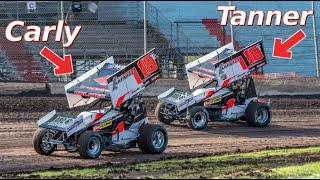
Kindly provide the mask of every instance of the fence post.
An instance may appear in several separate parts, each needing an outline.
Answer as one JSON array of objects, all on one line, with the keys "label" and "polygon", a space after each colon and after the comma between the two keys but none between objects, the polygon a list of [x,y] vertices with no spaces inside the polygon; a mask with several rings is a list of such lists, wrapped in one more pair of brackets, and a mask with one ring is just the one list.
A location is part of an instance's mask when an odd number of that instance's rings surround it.
[{"label": "fence post", "polygon": [[[60,1],[60,7],[61,15],[60,20],[64,22],[65,24],[64,15],[64,2],[62,1]],[[66,53],[65,52],[65,47],[64,49],[63,45],[65,42],[65,36],[63,32],[62,34],[62,45],[63,57],[64,57]],[[66,75],[65,74],[64,79],[63,81],[68,82],[68,75]]]},{"label": "fence post", "polygon": [[147,14],[147,10],[146,7],[147,9],[147,5],[146,3],[148,2],[144,1],[144,53],[148,52],[147,51],[147,16],[146,12]]},{"label": "fence post", "polygon": [[[225,26],[222,26],[223,34],[223,46],[227,44],[226,43],[225,40],[226,42],[226,37]],[[232,40],[231,39],[231,41],[232,41]]]},{"label": "fence post", "polygon": [[[186,64],[189,63],[189,40],[187,37],[187,61],[186,59],[183,66],[184,68]],[[183,76],[185,72],[185,67],[183,70]]]},{"label": "fence post", "polygon": [[170,48],[172,46],[173,38],[173,32],[172,23],[170,23]]},{"label": "fence post", "polygon": [[177,26],[176,29],[177,33],[176,31],[177,44],[177,48],[179,48],[179,24],[180,23],[176,22]]},{"label": "fence post", "polygon": [[156,19],[157,27],[159,28],[158,14],[158,9],[156,9]]},{"label": "fence post", "polygon": [[16,3],[16,9],[17,7],[16,12],[16,18],[18,21],[19,17],[19,3],[18,5],[19,2]]},{"label": "fence post", "polygon": [[[231,41],[234,47],[234,33],[232,24],[230,24],[231,37]],[[232,6],[232,1],[229,1],[229,6]],[[230,11],[229,16],[230,19],[232,16]]]},{"label": "fence post", "polygon": [[317,76],[319,79],[319,69],[318,54],[317,43],[316,28],[316,20],[315,22],[316,15],[314,5],[314,1],[311,1],[312,5],[312,9],[314,13],[313,16],[313,33],[314,39],[313,37],[314,41],[315,53],[316,69]]}]

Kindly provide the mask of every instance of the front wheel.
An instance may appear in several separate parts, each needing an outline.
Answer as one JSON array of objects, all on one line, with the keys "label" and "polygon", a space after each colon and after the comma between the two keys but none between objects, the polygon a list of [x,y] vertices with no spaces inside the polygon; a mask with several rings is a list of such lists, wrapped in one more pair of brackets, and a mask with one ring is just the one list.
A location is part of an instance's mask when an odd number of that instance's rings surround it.
[{"label": "front wheel", "polygon": [[163,126],[154,124],[145,124],[143,125],[142,125],[139,131],[140,135],[137,142],[139,149],[145,154],[159,154],[163,152],[166,149],[168,141],[167,132],[165,128]]},{"label": "front wheel", "polygon": [[33,137],[33,146],[36,152],[41,155],[49,155],[53,153],[56,149],[57,146],[50,143],[50,139],[52,139],[53,138],[55,134],[54,131],[47,129],[42,128],[38,128],[35,133]]},{"label": "front wheel", "polygon": [[196,107],[192,107],[190,110],[189,116],[187,118],[187,123],[189,127],[195,130],[199,130],[204,129],[209,121],[209,114],[205,108],[201,106],[194,106]]},{"label": "front wheel", "polygon": [[166,114],[164,110],[165,108],[165,103],[161,102],[159,102],[156,107],[155,112],[155,116],[157,119],[159,121],[165,124],[169,124],[173,122],[174,120],[173,118]]},{"label": "front wheel", "polygon": [[86,131],[80,135],[78,143],[78,149],[80,156],[84,158],[85,159],[94,159],[98,158],[101,154],[103,147],[102,139],[100,135],[97,133],[90,131]]},{"label": "front wheel", "polygon": [[268,105],[261,103],[255,102],[251,102],[248,106],[245,112],[245,119],[248,124],[252,126],[259,127],[264,127],[268,125],[271,121],[271,115],[270,108]]}]

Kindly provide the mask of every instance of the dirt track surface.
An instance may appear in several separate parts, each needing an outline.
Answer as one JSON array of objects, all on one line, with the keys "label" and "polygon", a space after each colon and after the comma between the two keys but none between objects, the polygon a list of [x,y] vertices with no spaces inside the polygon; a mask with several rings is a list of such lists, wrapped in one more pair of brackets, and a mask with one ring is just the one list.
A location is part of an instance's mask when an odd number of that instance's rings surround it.
[{"label": "dirt track surface", "polygon": [[[95,160],[85,160],[81,159],[78,153],[67,153],[61,148],[51,156],[43,156],[36,154],[32,147],[32,137],[36,127],[36,121],[51,110],[56,109],[57,111],[75,115],[83,110],[82,109],[68,110],[65,96],[57,97],[20,97],[0,96],[0,175],[4,173],[39,170],[41,169],[90,166],[101,165],[106,166],[131,163],[168,158],[181,157],[190,157],[221,153],[240,151],[248,151],[268,148],[285,147],[289,146],[292,147],[314,145],[320,145],[320,97],[293,97],[289,98],[283,97],[277,97],[265,98],[266,101],[270,100],[273,114],[272,124],[265,128],[257,128],[251,127],[242,122],[233,123],[223,122],[211,122],[205,130],[201,131],[195,131],[188,129],[186,125],[182,125],[177,122],[170,125],[165,126],[169,135],[169,144],[167,149],[162,155],[144,155],[136,148],[116,152],[104,151],[101,157]],[[148,106],[148,114],[152,122],[157,123],[153,115],[155,105],[157,102],[155,98],[146,98]]]}]

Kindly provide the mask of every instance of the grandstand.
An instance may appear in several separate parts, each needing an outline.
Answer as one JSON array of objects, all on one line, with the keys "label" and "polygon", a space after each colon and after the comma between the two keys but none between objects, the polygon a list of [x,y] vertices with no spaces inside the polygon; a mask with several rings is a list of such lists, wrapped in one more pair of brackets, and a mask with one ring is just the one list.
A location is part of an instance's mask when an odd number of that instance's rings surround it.
[{"label": "grandstand", "polygon": [[[93,15],[86,11],[75,15],[66,22],[73,28],[76,25],[82,25],[82,30],[72,46],[66,49],[66,53],[73,56],[75,73],[70,77],[74,78],[78,76],[103,60],[110,56],[114,56],[117,63],[126,64],[135,59],[143,54],[143,20],[141,16],[142,6],[141,2],[99,2],[99,9],[97,14]],[[48,42],[10,42],[4,38],[0,39],[1,72],[6,80],[29,81],[58,81],[59,79],[53,75],[53,66],[38,54],[45,45],[50,48],[59,55],[62,55],[62,48],[61,44],[54,41],[55,34],[51,34]],[[191,47],[181,45],[175,48],[173,39],[168,38],[168,34],[161,32],[161,28],[153,23],[154,19],[150,14],[148,22],[148,29],[147,33],[148,45],[148,49],[156,48],[157,52],[160,57],[160,64],[163,65],[162,72],[162,76],[183,78],[184,74],[185,54],[194,55],[200,55],[199,51],[193,51]],[[31,14],[27,12],[23,6],[26,2],[3,2],[2,7],[1,22],[0,33],[4,35],[5,27],[12,19],[20,19],[41,27],[55,23],[59,18],[59,7],[57,2],[37,2],[38,6],[38,10]],[[157,14],[157,24],[162,17],[161,25],[172,26],[164,17]],[[25,29],[14,28],[15,35],[23,34]],[[19,14],[14,14],[15,4],[18,4],[18,8]],[[186,37],[180,36],[180,44],[184,41],[188,41]],[[156,10],[153,6],[148,6],[150,11]],[[69,7],[71,2],[65,2],[65,7]],[[68,9],[65,9],[65,15],[68,14]],[[85,7],[87,2],[83,2],[83,7]],[[201,53],[207,53],[207,51]]]},{"label": "grandstand", "polygon": [[[114,56],[117,63],[126,64],[143,54],[143,1],[94,1],[98,6],[97,13],[91,13],[87,8],[88,1],[80,1],[84,11],[74,14],[70,13],[71,0],[63,3],[64,4],[64,17],[67,17],[66,23],[73,29],[75,25],[81,25],[82,29],[73,45],[65,49],[66,53],[72,55],[75,73],[71,74],[71,80],[110,56]],[[220,26],[219,21],[220,15],[213,11],[214,17],[210,16],[196,20],[176,21],[162,13],[171,15],[175,12],[162,12],[148,2],[147,31],[147,49],[156,48],[160,61],[162,77],[177,78],[181,79],[185,78],[185,70],[184,66],[187,62],[231,42],[230,26]],[[61,56],[63,55],[62,44],[54,41],[55,34],[51,34],[47,43],[22,42],[9,42],[4,37],[0,39],[0,80],[5,81],[55,82],[61,79],[53,75],[53,65],[38,54],[45,45]],[[237,50],[259,39],[263,39],[268,61],[268,65],[263,69],[267,72],[296,72],[300,75],[309,76],[315,76],[315,56],[312,49],[313,39],[311,38],[304,40],[301,47],[297,47],[296,54],[293,61],[281,61],[272,57],[272,51],[273,37],[295,32],[298,27],[290,29],[283,27],[246,27],[234,27],[234,40]],[[55,24],[60,18],[60,1],[37,1],[37,9],[33,12],[28,12],[26,2],[10,1],[0,1],[0,33],[4,34],[6,25],[13,20],[21,20],[26,21],[28,25],[37,25],[41,27]],[[306,27],[302,27],[308,37],[312,37],[311,18]],[[24,29],[15,28],[14,33],[18,35],[24,33]],[[224,2],[216,2],[218,6]],[[236,4],[242,6],[240,2]]]}]

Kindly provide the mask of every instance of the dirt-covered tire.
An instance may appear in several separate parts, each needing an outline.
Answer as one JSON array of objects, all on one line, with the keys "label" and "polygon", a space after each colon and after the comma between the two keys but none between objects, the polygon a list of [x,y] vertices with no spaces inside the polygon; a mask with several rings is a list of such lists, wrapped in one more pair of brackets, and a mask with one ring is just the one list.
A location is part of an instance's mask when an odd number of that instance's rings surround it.
[{"label": "dirt-covered tire", "polygon": [[252,100],[246,109],[245,114],[245,119],[248,124],[252,126],[259,127],[264,127],[268,125],[271,121],[271,114],[269,106],[265,104],[254,101],[253,102]]},{"label": "dirt-covered tire", "polygon": [[100,156],[103,149],[103,142],[101,136],[97,133],[90,131],[84,131],[80,136],[78,142],[78,150],[81,157],[85,159],[95,159],[99,157]]},{"label": "dirt-covered tire", "polygon": [[42,128],[38,128],[34,134],[33,137],[33,146],[36,152],[41,155],[49,155],[53,153],[56,149],[57,146],[49,143],[44,143],[50,140],[49,139],[53,137],[54,133],[51,131],[47,129]]},{"label": "dirt-covered tire", "polygon": [[154,124],[145,124],[140,127],[139,131],[140,135],[137,142],[139,149],[145,154],[159,154],[163,152],[166,149],[168,141],[167,131],[166,130],[163,126]]},{"label": "dirt-covered tire", "polygon": [[238,118],[238,120],[242,121],[246,121],[245,118],[245,116],[240,116],[242,117]]},{"label": "dirt-covered tire", "polygon": [[209,121],[209,114],[205,108],[201,106],[195,106],[190,109],[189,114],[187,117],[187,123],[188,127],[189,127],[195,130],[200,130],[205,128]]},{"label": "dirt-covered tire", "polygon": [[155,112],[155,116],[159,122],[161,122],[165,124],[169,124],[173,122],[175,120],[173,119],[167,118],[162,114],[161,113],[161,109],[165,107],[165,103],[161,102],[159,102],[156,107]]}]

